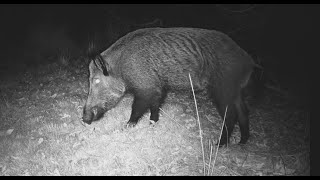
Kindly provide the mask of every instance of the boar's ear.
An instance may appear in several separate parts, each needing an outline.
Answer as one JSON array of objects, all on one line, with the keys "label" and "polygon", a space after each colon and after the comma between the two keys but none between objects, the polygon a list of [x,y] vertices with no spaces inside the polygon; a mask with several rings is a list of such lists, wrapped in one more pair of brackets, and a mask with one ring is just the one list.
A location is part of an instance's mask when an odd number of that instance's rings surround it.
[{"label": "boar's ear", "polygon": [[101,55],[97,55],[93,60],[94,63],[96,67],[97,68],[102,71],[105,76],[108,76],[109,74],[106,67],[105,63]]},{"label": "boar's ear", "polygon": [[94,60],[91,60],[89,66],[89,70],[90,74],[94,74],[97,69],[96,64],[95,66]]}]

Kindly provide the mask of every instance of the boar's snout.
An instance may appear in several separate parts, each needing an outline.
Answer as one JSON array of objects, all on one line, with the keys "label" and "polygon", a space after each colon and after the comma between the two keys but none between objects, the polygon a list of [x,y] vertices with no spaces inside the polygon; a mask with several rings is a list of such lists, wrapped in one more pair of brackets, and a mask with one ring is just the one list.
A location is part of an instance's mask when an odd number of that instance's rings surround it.
[{"label": "boar's snout", "polygon": [[89,126],[92,122],[92,121],[94,114],[90,109],[84,108],[82,120],[83,122],[89,124]]},{"label": "boar's snout", "polygon": [[95,106],[91,108],[84,107],[86,108],[84,108],[83,117],[83,122],[89,124],[90,124],[94,121],[96,121],[102,118],[104,114],[107,111],[104,108],[96,106]]}]

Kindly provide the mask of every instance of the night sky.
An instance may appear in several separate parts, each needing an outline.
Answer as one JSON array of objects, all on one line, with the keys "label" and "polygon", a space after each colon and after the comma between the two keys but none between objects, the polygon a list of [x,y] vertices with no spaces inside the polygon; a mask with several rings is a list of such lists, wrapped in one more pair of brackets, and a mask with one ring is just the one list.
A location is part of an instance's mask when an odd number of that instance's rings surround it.
[{"label": "night sky", "polygon": [[317,58],[311,54],[317,51],[315,40],[318,36],[319,31],[316,31],[318,24],[320,5],[314,5],[214,5],[144,5],[140,4],[130,5],[106,5],[0,5],[1,30],[0,37],[1,42],[0,63],[1,69],[9,69],[13,72],[19,71],[20,65],[34,66],[48,62],[36,60],[33,55],[42,52],[49,57],[54,48],[70,48],[75,57],[80,55],[87,46],[89,37],[100,33],[99,44],[100,48],[107,48],[114,40],[108,39],[103,35],[111,22],[115,22],[125,27],[118,32],[119,37],[131,29],[129,25],[150,22],[157,18],[162,20],[164,27],[182,26],[187,27],[196,27],[219,30],[231,36],[237,43],[254,57],[262,57],[266,67],[272,68],[284,79],[289,82],[295,82],[297,87],[302,87],[304,95],[309,89],[309,72],[308,67],[312,60]]}]

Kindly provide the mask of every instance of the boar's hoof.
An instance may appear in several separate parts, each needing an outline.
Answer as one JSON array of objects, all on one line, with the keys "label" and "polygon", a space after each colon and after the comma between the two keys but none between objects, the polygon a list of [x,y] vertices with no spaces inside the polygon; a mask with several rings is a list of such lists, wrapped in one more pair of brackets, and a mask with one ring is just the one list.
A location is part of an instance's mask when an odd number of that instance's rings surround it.
[{"label": "boar's hoof", "polygon": [[128,121],[125,127],[127,128],[131,128],[135,126],[136,126],[137,122],[134,122]]}]

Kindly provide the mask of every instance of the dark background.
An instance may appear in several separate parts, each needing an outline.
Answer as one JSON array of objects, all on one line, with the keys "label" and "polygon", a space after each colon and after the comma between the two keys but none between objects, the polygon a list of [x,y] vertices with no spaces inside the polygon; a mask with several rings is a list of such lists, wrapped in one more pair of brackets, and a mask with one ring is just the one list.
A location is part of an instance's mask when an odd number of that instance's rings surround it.
[{"label": "dark background", "polygon": [[134,29],[134,25],[146,23],[158,18],[163,22],[163,27],[183,26],[188,27],[196,27],[219,30],[231,36],[236,42],[256,59],[259,58],[266,72],[271,72],[287,89],[291,89],[299,96],[309,99],[310,89],[310,67],[311,62],[318,59],[316,55],[319,48],[317,40],[319,36],[319,18],[320,5],[284,5],[260,4],[256,5],[240,4],[227,4],[223,5],[205,4],[190,5],[184,4],[177,5],[171,4],[146,5],[142,4],[120,5],[93,5],[0,5],[0,20],[1,24],[0,33],[0,73],[3,77],[8,72],[15,73],[30,67],[48,63],[49,57],[57,54],[57,49],[68,49],[74,58],[81,56],[86,49],[90,40],[94,39],[99,48],[106,48],[118,38]]}]

